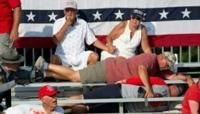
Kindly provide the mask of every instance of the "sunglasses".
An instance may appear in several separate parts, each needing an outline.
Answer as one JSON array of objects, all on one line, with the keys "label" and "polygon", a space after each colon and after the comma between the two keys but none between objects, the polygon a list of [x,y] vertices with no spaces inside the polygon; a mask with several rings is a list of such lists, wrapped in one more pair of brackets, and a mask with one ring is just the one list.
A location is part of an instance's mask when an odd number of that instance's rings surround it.
[{"label": "sunglasses", "polygon": [[76,12],[78,10],[71,8],[65,8],[65,10],[66,12],[71,11]]},{"label": "sunglasses", "polygon": [[143,20],[139,17],[137,16],[132,16],[131,19],[135,19],[139,21]]}]

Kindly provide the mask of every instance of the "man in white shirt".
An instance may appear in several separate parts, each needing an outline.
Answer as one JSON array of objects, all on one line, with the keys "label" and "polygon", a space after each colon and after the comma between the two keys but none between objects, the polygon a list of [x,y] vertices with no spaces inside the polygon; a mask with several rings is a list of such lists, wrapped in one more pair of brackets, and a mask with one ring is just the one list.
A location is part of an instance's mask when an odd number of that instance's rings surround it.
[{"label": "man in white shirt", "polygon": [[41,87],[38,93],[38,97],[39,97],[42,103],[42,105],[32,104],[23,104],[17,105],[13,107],[11,107],[6,110],[5,109],[5,114],[64,114],[64,112],[63,108],[62,108],[58,106],[57,105],[57,100],[56,96],[57,94],[57,90],[54,88],[48,85],[44,85],[46,86]]},{"label": "man in white shirt", "polygon": [[69,66],[76,70],[82,69],[83,68],[87,66],[87,64],[92,64],[96,63],[98,59],[98,55],[95,52],[91,51],[85,51],[85,43],[89,45],[93,45],[96,47],[109,52],[111,53],[115,51],[114,47],[108,47],[103,44],[98,40],[96,39],[94,34],[90,29],[86,21],[83,20],[76,17],[77,11],[77,3],[73,0],[65,0],[64,7],[64,17],[57,20],[54,24],[53,30],[54,40],[57,44],[55,55],[51,56],[51,63],[57,64],[61,64],[64,66]]}]

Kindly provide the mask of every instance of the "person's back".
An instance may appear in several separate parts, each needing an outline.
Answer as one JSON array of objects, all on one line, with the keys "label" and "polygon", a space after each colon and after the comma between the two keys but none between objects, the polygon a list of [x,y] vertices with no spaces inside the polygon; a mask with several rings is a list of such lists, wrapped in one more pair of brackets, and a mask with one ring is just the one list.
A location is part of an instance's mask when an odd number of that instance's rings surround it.
[{"label": "person's back", "polygon": [[200,113],[200,82],[197,82],[197,84],[193,84],[186,92],[184,96],[184,99],[182,103],[182,114],[194,114],[191,112],[195,112],[195,114]]},{"label": "person's back", "polygon": [[135,56],[128,59],[118,58],[109,58],[104,61],[105,63],[106,70],[106,74],[107,82],[109,83],[113,83],[120,80],[129,78],[129,76],[134,75],[138,76],[138,67],[139,65],[143,65],[147,68],[148,74],[149,75],[157,75],[155,74],[159,72],[159,67],[157,63],[157,59],[155,54],[142,54]]}]

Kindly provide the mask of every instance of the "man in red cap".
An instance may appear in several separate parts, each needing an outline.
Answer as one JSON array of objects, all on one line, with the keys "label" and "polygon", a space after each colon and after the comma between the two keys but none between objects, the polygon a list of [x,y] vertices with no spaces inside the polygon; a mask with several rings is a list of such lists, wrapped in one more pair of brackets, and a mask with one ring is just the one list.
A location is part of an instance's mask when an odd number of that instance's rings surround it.
[{"label": "man in red cap", "polygon": [[9,108],[5,111],[6,113],[7,114],[20,114],[24,113],[33,114],[64,114],[64,112],[63,108],[57,106],[57,91],[54,87],[47,85],[44,86],[39,89],[38,96],[42,103],[42,105],[38,105],[28,104],[19,105]]}]

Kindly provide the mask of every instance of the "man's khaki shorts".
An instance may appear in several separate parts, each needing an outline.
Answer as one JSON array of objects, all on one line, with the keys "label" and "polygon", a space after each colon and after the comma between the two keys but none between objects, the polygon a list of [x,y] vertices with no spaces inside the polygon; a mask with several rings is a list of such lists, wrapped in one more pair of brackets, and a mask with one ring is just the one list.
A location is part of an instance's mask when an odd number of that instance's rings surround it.
[{"label": "man's khaki shorts", "polygon": [[89,65],[89,66],[81,70],[79,70],[81,82],[84,83],[102,83],[106,82],[105,79],[105,69],[104,62],[97,62],[97,63],[93,65]]},{"label": "man's khaki shorts", "polygon": [[0,34],[0,55],[2,55],[2,53],[6,50],[8,49],[6,48],[9,48],[11,44],[11,39],[10,41],[9,34],[7,33],[2,33],[4,34]]}]

